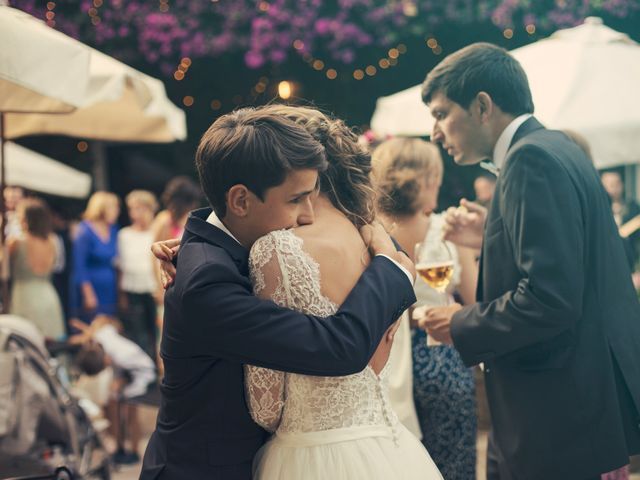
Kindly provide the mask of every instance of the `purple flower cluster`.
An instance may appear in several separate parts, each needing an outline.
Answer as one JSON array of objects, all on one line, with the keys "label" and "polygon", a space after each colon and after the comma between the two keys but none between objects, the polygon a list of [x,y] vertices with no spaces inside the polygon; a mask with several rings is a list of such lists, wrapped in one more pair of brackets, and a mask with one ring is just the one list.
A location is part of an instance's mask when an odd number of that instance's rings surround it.
[{"label": "purple flower cluster", "polygon": [[[141,54],[147,62],[157,65],[170,75],[183,57],[214,57],[230,52],[243,53],[246,65],[251,68],[284,62],[292,55],[312,54],[348,65],[353,63],[361,49],[373,46],[387,47],[407,36],[428,37],[435,27],[445,24],[461,25],[490,19],[499,28],[536,24],[537,31],[541,33],[577,24],[586,16],[604,14],[622,18],[639,10],[640,6],[636,0],[547,0],[536,3],[526,0],[352,0],[80,0],[58,0],[53,7],[56,28],[123,59],[139,58]],[[10,4],[43,19],[51,3],[32,0],[13,0]]]}]

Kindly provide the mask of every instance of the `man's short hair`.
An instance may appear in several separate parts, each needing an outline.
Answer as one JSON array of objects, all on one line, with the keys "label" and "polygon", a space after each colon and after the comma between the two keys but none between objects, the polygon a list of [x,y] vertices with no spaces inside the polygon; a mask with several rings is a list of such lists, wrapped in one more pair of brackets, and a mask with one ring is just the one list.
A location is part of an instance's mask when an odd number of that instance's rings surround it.
[{"label": "man's short hair", "polygon": [[196,153],[196,165],[203,190],[216,214],[221,217],[226,214],[226,194],[231,187],[241,183],[262,200],[266,191],[284,182],[288,174],[293,170],[312,169],[323,171],[327,166],[324,147],[317,141],[304,128],[283,115],[275,114],[260,108],[244,108],[218,118],[203,136]]},{"label": "man's short hair", "polygon": [[441,93],[467,110],[473,100],[479,92],[486,92],[503,112],[516,116],[534,112],[534,106],[526,74],[519,62],[504,49],[489,43],[474,43],[449,55],[434,68],[427,76],[422,86],[422,99],[428,105],[435,93]]}]

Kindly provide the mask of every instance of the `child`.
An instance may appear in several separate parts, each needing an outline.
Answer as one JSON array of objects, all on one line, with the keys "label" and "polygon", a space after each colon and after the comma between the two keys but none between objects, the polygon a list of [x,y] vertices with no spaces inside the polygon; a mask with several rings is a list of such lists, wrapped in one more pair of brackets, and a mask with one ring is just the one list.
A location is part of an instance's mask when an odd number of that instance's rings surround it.
[{"label": "child", "polygon": [[[97,315],[90,326],[76,319],[71,319],[71,325],[82,332],[70,338],[71,343],[81,344],[83,348],[77,353],[76,362],[80,370],[86,375],[95,376],[104,370],[106,366],[111,366],[115,373],[111,388],[112,395],[107,404],[107,416],[111,423],[112,433],[116,439],[118,448],[114,456],[114,462],[123,464],[136,463],[140,460],[138,447],[140,434],[136,406],[122,402],[144,394],[156,379],[156,372],[154,362],[138,345],[119,334],[116,328],[117,319],[106,315]],[[125,425],[131,445],[131,450],[125,450],[125,434],[120,427]]]}]

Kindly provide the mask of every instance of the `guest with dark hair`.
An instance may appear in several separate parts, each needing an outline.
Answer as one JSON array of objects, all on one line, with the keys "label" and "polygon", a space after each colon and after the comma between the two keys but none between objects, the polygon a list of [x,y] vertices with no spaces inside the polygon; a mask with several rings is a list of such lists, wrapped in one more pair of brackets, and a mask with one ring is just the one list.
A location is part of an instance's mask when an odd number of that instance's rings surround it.
[{"label": "guest with dark hair", "polygon": [[62,309],[59,298],[51,280],[57,251],[53,232],[51,215],[45,203],[35,198],[21,200],[17,207],[17,217],[23,233],[19,236],[7,240],[12,265],[13,283],[10,307],[10,313],[23,317],[35,324],[45,337],[57,340],[66,335]]},{"label": "guest with dark hair", "polygon": [[169,181],[161,197],[165,209],[158,213],[154,221],[153,229],[155,233],[155,241],[181,238],[189,212],[199,206],[202,198],[202,192],[199,186],[190,178],[186,176],[178,176]]}]

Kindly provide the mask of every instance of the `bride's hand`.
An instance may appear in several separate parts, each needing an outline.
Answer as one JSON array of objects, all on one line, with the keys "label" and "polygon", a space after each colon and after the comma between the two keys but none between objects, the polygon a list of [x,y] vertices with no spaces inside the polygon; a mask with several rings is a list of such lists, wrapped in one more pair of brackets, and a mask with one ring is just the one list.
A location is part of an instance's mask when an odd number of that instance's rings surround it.
[{"label": "bride's hand", "polygon": [[388,361],[393,343],[394,337],[399,327],[402,320],[402,317],[392,324],[385,333],[369,363],[369,365],[378,376]]},{"label": "bride's hand", "polygon": [[176,269],[172,262],[179,249],[180,241],[179,239],[172,239],[170,240],[162,241],[153,243],[151,250],[153,254],[160,262],[160,272],[162,284],[165,289],[169,287],[174,281],[176,273]]},{"label": "bride's hand", "polygon": [[360,228],[360,233],[372,256],[380,255],[384,255],[394,260],[408,271],[412,276],[415,282],[416,274],[415,265],[404,252],[398,251],[391,238],[380,222],[375,221],[370,224],[364,226]]}]

